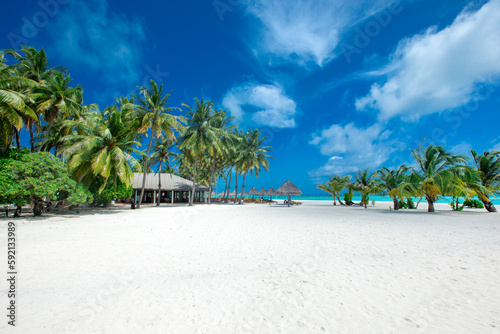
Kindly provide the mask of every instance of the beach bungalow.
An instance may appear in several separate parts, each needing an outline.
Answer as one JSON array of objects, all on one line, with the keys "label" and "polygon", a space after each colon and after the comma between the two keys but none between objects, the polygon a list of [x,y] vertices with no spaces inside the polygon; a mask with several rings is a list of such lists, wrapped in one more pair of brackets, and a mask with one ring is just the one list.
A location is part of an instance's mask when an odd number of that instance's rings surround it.
[{"label": "beach bungalow", "polygon": [[[161,176],[161,190],[160,203],[188,203],[190,194],[192,190],[193,182],[179,176],[167,173],[147,173],[146,176],[145,189],[143,203],[157,203],[157,195],[160,178]],[[133,195],[136,202],[138,201],[141,192],[143,180],[143,173],[134,173],[133,190]],[[206,201],[206,193],[209,189],[208,187],[196,184],[195,189],[195,202],[202,202]]]}]

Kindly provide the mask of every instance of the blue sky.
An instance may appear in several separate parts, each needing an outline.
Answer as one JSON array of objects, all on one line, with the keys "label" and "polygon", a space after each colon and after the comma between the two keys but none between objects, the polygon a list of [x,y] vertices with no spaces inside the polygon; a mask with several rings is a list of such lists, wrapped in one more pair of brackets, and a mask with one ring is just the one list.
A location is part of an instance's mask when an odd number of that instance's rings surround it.
[{"label": "blue sky", "polygon": [[246,188],[277,188],[288,178],[307,194],[320,193],[314,186],[334,174],[353,174],[359,169],[397,166],[411,162],[409,149],[416,147],[425,137],[428,143],[442,144],[457,153],[466,153],[471,148],[481,151],[500,148],[500,8],[500,1],[424,0],[395,1],[391,0],[300,0],[294,1],[232,0],[142,1],[113,1],[40,0],[5,3],[1,22],[0,49],[29,45],[45,48],[52,66],[61,65],[68,69],[75,83],[83,86],[85,104],[98,103],[101,108],[114,103],[114,98],[138,92],[136,87],[154,79],[172,92],[171,105],[192,104],[195,97],[213,100],[217,107],[228,110],[242,128],[259,127],[268,138],[266,144],[273,147],[270,171],[257,178],[247,177]]}]

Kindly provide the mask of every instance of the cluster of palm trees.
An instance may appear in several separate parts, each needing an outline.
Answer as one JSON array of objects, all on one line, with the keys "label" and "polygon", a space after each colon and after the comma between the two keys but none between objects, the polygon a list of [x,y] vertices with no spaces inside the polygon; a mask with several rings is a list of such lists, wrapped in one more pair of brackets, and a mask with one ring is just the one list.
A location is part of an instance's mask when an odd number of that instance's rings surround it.
[{"label": "cluster of palm trees", "polygon": [[[171,92],[165,93],[162,85],[157,85],[152,79],[149,86],[141,86],[139,95],[116,98],[116,104],[102,110],[96,105],[82,105],[83,88],[70,86],[71,78],[64,68],[50,68],[45,51],[23,46],[19,52],[8,50],[0,51],[0,150],[8,150],[15,145],[21,149],[20,137],[22,128],[26,129],[30,136],[30,149],[32,153],[43,151],[51,152],[65,162],[73,178],[87,186],[98,181],[100,192],[110,183],[130,185],[133,179],[133,172],[151,172],[157,165],[156,172],[171,172],[179,174],[194,181],[189,205],[193,204],[196,183],[208,185],[211,191],[217,179],[230,177],[232,173],[243,175],[243,182],[248,173],[258,175],[263,168],[267,171],[270,147],[263,145],[264,139],[258,129],[250,129],[245,133],[232,124],[226,111],[215,109],[213,102],[196,99],[193,107],[183,104],[187,111],[183,116],[181,108],[168,106]],[[138,207],[140,207],[144,194],[145,173]],[[12,56],[16,62],[11,65],[7,64],[5,56]],[[146,151],[140,149],[143,142],[147,143]],[[161,183],[157,194],[161,195]]]},{"label": "cluster of palm trees", "polygon": [[[370,194],[377,194],[386,195],[392,198],[395,210],[399,210],[399,202],[414,198],[425,198],[428,204],[428,212],[434,212],[434,204],[440,196],[450,196],[456,204],[460,198],[467,199],[475,197],[480,198],[488,212],[496,212],[496,208],[491,201],[491,197],[500,193],[500,151],[486,151],[481,155],[471,149],[472,163],[468,164],[467,157],[459,154],[455,155],[446,150],[443,146],[431,144],[427,146],[421,144],[411,151],[415,163],[413,167],[402,165],[396,169],[389,169],[384,167],[372,173],[367,169],[358,171],[353,181],[350,175],[346,176],[333,175],[327,183],[318,185],[317,188],[325,191],[332,195],[336,205],[336,198],[341,205],[345,205],[340,199],[340,193],[347,189],[345,197],[349,202],[345,204],[352,204],[351,198],[354,190],[361,194],[361,205],[367,206]],[[458,205],[454,205],[453,209],[458,209]]]}]

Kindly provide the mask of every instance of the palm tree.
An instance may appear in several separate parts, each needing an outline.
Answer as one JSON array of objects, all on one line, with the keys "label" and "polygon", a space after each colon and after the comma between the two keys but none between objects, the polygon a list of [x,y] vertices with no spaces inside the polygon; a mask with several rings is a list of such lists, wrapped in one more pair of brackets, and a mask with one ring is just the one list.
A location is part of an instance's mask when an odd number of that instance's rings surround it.
[{"label": "palm tree", "polygon": [[40,152],[45,146],[50,134],[54,122],[60,115],[64,118],[71,116],[76,116],[82,109],[81,103],[82,101],[82,90],[80,86],[72,87],[68,87],[71,80],[70,76],[64,76],[64,74],[58,71],[54,71],[51,75],[45,77],[41,85],[37,88],[33,90],[33,97],[37,105],[37,111],[41,113],[45,122],[47,123],[44,140],[41,143],[38,150]]},{"label": "palm tree", "polygon": [[344,205],[339,196],[342,191],[346,186],[349,181],[350,177],[349,176],[345,176],[343,177],[339,175],[335,175],[331,177],[330,176],[330,180],[324,184],[321,184],[317,185],[317,188],[322,190],[332,195],[333,199],[333,205],[336,205],[336,198],[337,198],[340,204]]},{"label": "palm tree", "polygon": [[[480,173],[481,185],[493,191],[498,193],[500,189],[500,151],[484,151],[482,155],[477,154],[475,150],[471,150],[471,155],[472,155],[476,170]],[[479,192],[478,195],[479,198],[483,203],[488,212],[497,212],[497,211],[493,203],[491,202],[487,193]]]},{"label": "palm tree", "polygon": [[[133,96],[139,103],[137,106],[142,123],[139,132],[144,133],[150,132],[150,138],[145,157],[143,170],[147,171],[149,155],[152,145],[154,137],[163,136],[173,141],[175,131],[180,131],[182,126],[177,117],[169,113],[175,109],[180,110],[178,107],[166,107],[171,93],[164,95],[163,90],[163,83],[158,87],[154,80],[150,80],[151,89],[144,86],[140,87],[141,96]],[[145,190],[146,172],[144,172],[140,199],[137,208],[141,205]]]},{"label": "palm tree", "polygon": [[185,157],[193,162],[193,185],[189,205],[192,206],[194,201],[197,167],[198,163],[206,153],[211,156],[217,151],[223,151],[220,139],[224,134],[224,130],[211,126],[214,122],[214,118],[218,117],[212,110],[213,101],[205,102],[203,97],[201,101],[195,98],[196,107],[192,108],[184,103],[183,106],[187,108],[188,125],[183,132],[181,143],[179,149],[184,151]]},{"label": "palm tree", "polygon": [[401,165],[397,170],[389,170],[388,168],[384,167],[377,171],[379,182],[380,187],[386,191],[388,196],[390,196],[393,200],[394,210],[399,210],[399,203],[398,198],[400,185],[407,180],[409,168],[405,165]]},{"label": "palm tree", "polygon": [[224,166],[224,159],[229,153],[231,149],[235,147],[236,143],[240,138],[229,131],[235,127],[235,125],[229,125],[234,118],[235,117],[227,117],[227,111],[218,110],[214,115],[211,126],[218,129],[222,130],[223,135],[217,139],[221,142],[218,146],[222,150],[214,150],[212,157],[211,155],[212,164],[211,169],[211,173],[209,185],[209,191],[208,204],[211,204],[211,195],[213,190],[212,187],[214,183],[214,174],[216,171],[216,162],[220,165]]},{"label": "palm tree", "polygon": [[161,174],[163,165],[165,162],[168,164],[170,156],[175,153],[171,152],[174,142],[168,138],[162,137],[156,139],[152,149],[151,159],[152,165],[159,163],[158,171],[157,172],[159,175],[158,194],[157,205],[158,207],[160,205],[161,197]]},{"label": "palm tree", "polygon": [[369,202],[369,195],[380,191],[375,178],[376,173],[368,174],[368,168],[363,171],[359,170],[355,176],[356,188],[361,194],[362,197],[361,202],[366,209]]},{"label": "palm tree", "polygon": [[[34,81],[37,85],[41,85],[46,79],[56,71],[56,68],[49,68],[47,56],[43,48],[38,51],[35,48],[23,46],[20,51],[20,53],[18,53],[13,50],[8,50],[5,52],[13,56],[17,59],[17,63],[15,66],[17,71],[21,77]],[[38,123],[38,116],[36,119],[28,118],[25,120],[30,134],[30,144],[31,152],[35,151],[34,131],[33,126]],[[36,105],[34,101],[29,106],[34,110],[36,110]],[[65,68],[58,68],[62,72],[66,72]]]},{"label": "palm tree", "polygon": [[76,129],[74,133],[63,138],[63,152],[68,158],[68,166],[74,179],[88,185],[98,176],[102,177],[104,181],[99,190],[99,194],[105,187],[110,177],[114,181],[118,179],[128,186],[132,183],[133,177],[131,166],[137,166],[137,160],[130,154],[139,152],[136,148],[141,145],[136,139],[140,123],[136,120],[133,110],[121,109],[115,106],[105,109],[102,113],[96,112],[91,112],[84,114],[83,119],[79,122],[71,120]]},{"label": "palm tree", "polygon": [[5,59],[4,52],[0,52],[0,144],[8,148],[12,139],[12,134],[15,132],[19,147],[19,132],[25,121],[31,120],[38,121],[36,113],[30,108],[30,104],[33,102],[29,94],[32,88],[37,86],[37,83],[30,79],[20,76],[16,67],[5,64]]},{"label": "palm tree", "polygon": [[252,176],[254,173],[257,178],[262,167],[268,172],[269,166],[268,158],[273,159],[267,153],[273,149],[269,146],[262,146],[263,142],[268,138],[266,137],[260,138],[261,131],[257,129],[252,130],[248,129],[244,139],[238,162],[239,169],[243,175],[240,203],[243,203],[245,178],[249,171]]},{"label": "palm tree", "polygon": [[416,163],[412,173],[407,181],[402,183],[400,187],[400,196],[425,196],[428,203],[428,212],[435,212],[434,205],[439,195],[446,195],[447,185],[453,182],[455,176],[453,170],[461,164],[465,164],[466,158],[461,155],[452,155],[450,152],[446,151],[444,147],[431,144],[426,148],[421,144],[415,149],[411,151]]}]

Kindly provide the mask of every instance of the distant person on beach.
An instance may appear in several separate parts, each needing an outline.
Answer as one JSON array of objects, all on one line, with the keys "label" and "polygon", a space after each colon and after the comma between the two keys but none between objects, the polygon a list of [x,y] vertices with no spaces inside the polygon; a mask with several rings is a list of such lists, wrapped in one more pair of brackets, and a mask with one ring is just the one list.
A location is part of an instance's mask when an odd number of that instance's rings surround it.
[{"label": "distant person on beach", "polygon": [[130,201],[131,203],[131,209],[135,209],[135,201],[133,196]]}]

